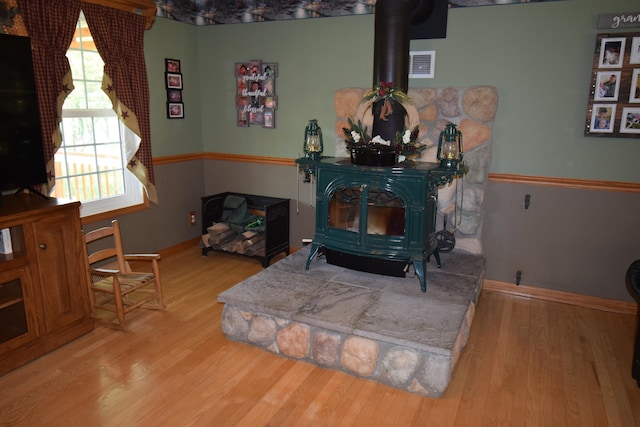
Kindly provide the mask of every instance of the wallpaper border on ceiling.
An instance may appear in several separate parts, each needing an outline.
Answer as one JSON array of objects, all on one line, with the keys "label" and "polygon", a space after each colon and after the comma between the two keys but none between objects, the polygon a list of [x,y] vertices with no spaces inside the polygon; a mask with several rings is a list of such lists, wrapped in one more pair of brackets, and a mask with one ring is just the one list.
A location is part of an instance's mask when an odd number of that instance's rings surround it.
[{"label": "wallpaper border on ceiling", "polygon": [[[255,0],[155,0],[158,7],[156,15],[160,17],[200,26],[205,25],[236,24],[284,20],[316,18],[374,14],[376,0],[320,0],[316,1],[268,0],[263,1]],[[562,0],[449,0],[449,8],[483,6],[493,6],[509,4],[544,2]]]}]

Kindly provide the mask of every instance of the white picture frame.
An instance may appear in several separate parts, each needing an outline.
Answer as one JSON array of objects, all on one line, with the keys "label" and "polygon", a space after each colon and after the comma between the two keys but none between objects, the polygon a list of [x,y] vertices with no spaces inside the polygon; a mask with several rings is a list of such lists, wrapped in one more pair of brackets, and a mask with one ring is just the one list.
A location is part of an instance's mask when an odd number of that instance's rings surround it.
[{"label": "white picture frame", "polygon": [[626,42],[626,37],[611,37],[609,38],[604,38],[601,40],[599,60],[599,68],[622,68]]},{"label": "white picture frame", "polygon": [[616,112],[617,104],[593,104],[590,127],[590,133],[613,133]]},{"label": "white picture frame", "polygon": [[640,37],[633,37],[631,45],[630,56],[630,64],[640,64]]},{"label": "white picture frame", "polygon": [[632,70],[632,76],[629,95],[629,103],[640,103],[640,68]]},{"label": "white picture frame", "polygon": [[640,134],[640,107],[627,107],[623,108],[620,123],[620,132],[623,133]]},{"label": "white picture frame", "polygon": [[621,71],[604,71],[602,72],[597,72],[595,89],[594,90],[594,101],[618,101],[619,91],[621,80]]}]

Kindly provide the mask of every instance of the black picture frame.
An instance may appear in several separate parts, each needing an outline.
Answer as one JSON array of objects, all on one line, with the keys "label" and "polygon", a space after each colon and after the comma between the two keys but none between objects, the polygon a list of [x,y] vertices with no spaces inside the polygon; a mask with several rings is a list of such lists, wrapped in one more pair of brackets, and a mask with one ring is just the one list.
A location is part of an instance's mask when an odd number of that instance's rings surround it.
[{"label": "black picture frame", "polygon": [[183,102],[182,97],[182,90],[176,89],[167,89],[167,101],[170,102],[174,103],[179,102]]},{"label": "black picture frame", "polygon": [[172,119],[180,119],[184,118],[184,104],[181,102],[167,102],[167,118]]},{"label": "black picture frame", "polygon": [[165,58],[165,70],[166,72],[175,73],[181,73],[181,64],[180,60],[176,59],[169,58]]},{"label": "black picture frame", "polygon": [[166,88],[169,89],[178,89],[182,90],[183,88],[182,74],[180,73],[171,73],[167,72],[166,74],[165,72],[166,78]]}]

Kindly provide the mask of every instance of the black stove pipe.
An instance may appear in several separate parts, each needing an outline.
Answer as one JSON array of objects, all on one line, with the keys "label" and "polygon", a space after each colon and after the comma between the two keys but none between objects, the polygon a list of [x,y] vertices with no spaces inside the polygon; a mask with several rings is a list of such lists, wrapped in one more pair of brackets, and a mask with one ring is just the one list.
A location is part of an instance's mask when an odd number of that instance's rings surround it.
[{"label": "black stove pipe", "polygon": [[[377,0],[375,14],[373,87],[379,87],[381,82],[392,82],[393,87],[400,89],[406,93],[408,92],[409,57],[410,37],[409,33],[411,24],[415,24],[426,20],[433,9],[434,0]],[[378,101],[373,104],[372,109],[374,118],[372,136],[381,135],[383,139],[393,141],[397,132],[402,131],[404,127],[406,112],[399,102],[391,101],[393,112],[381,118],[384,101]]]}]

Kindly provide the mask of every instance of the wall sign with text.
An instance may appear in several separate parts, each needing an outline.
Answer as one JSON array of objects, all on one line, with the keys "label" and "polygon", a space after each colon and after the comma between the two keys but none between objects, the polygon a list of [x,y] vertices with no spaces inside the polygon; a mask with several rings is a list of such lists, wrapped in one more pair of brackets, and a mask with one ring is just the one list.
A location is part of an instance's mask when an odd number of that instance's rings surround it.
[{"label": "wall sign with text", "polygon": [[640,12],[627,12],[629,13],[608,14],[598,15],[598,29],[610,29],[633,28],[640,28]]},{"label": "wall sign with text", "polygon": [[596,44],[586,119],[585,136],[630,137],[640,138],[640,33],[614,33],[612,34],[599,34],[596,39]]},{"label": "wall sign with text", "polygon": [[236,94],[237,126],[243,127],[247,127],[251,125],[259,125],[266,128],[275,128],[275,111],[278,105],[277,98],[275,91],[275,80],[277,76],[277,63],[265,63],[260,60],[252,60],[245,63],[235,63]]}]

